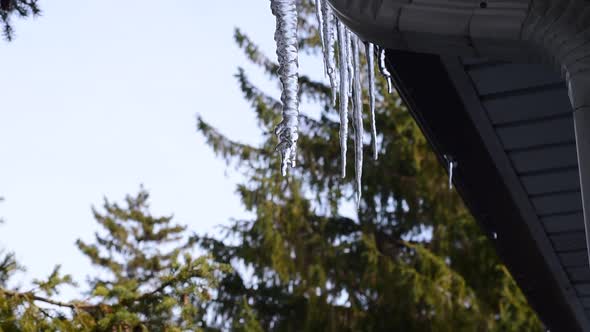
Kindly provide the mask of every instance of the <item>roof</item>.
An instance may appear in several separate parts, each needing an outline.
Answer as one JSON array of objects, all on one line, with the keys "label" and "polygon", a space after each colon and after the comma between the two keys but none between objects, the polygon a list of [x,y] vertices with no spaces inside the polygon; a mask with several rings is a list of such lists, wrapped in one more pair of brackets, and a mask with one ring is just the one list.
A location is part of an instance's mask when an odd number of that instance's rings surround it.
[{"label": "roof", "polygon": [[458,163],[454,177],[455,186],[473,215],[493,241],[498,252],[531,304],[551,331],[590,331],[590,270],[588,262],[572,110],[565,82],[551,68],[540,65],[522,64],[387,50],[387,61],[399,91],[442,163],[446,166],[445,156],[452,156]]},{"label": "roof", "polygon": [[455,184],[472,213],[494,241],[499,253],[534,308],[551,331],[590,331],[590,269],[588,265],[590,233],[590,32],[590,1],[580,0],[327,0],[340,20],[365,41],[374,43],[383,49],[388,49],[387,58],[403,98],[444,164],[448,155],[458,162]]},{"label": "roof", "polygon": [[387,60],[403,98],[444,164],[448,155],[458,162],[455,184],[472,213],[493,240],[499,253],[534,308],[551,331],[590,331],[590,268],[588,264],[590,235],[590,22],[590,1],[579,0],[328,0],[338,18],[365,41],[387,49]]}]

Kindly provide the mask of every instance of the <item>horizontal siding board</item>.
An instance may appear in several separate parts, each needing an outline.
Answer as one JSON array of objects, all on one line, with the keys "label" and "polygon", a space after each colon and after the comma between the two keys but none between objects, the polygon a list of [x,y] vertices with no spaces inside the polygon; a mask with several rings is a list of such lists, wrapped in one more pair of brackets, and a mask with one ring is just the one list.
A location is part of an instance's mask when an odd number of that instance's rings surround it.
[{"label": "horizontal siding board", "polygon": [[554,118],[541,121],[530,122],[496,128],[496,131],[502,143],[504,148],[508,150],[529,148],[531,147],[570,142],[575,142],[573,118],[569,116],[566,117]]},{"label": "horizontal siding board", "polygon": [[552,242],[555,250],[558,252],[582,250],[586,249],[586,243],[585,234],[582,232],[578,232],[576,233],[572,233],[562,234],[550,236]]},{"label": "horizontal siding board", "polygon": [[534,197],[531,200],[536,211],[540,216],[547,215],[556,214],[582,210],[581,194],[577,192],[552,194]]},{"label": "horizontal siding board", "polygon": [[563,81],[558,74],[553,71],[551,67],[543,65],[528,65],[507,63],[502,65],[477,67],[468,70],[468,73],[472,80],[476,89],[480,95],[487,95],[515,90],[524,89],[559,83]]},{"label": "horizontal siding board", "polygon": [[521,174],[524,173],[542,171],[561,168],[572,167],[577,167],[577,154],[575,144],[570,144],[551,147],[545,147],[541,149],[537,149],[509,152],[508,154],[517,172]]},{"label": "horizontal siding board", "polygon": [[583,216],[582,212],[568,214],[558,215],[540,218],[545,228],[548,233],[557,233],[566,232],[579,231],[583,232],[585,229]]},{"label": "horizontal siding board", "polygon": [[488,114],[488,116],[494,125],[531,120],[563,114],[571,114],[572,110],[567,91],[565,87],[558,88],[532,91],[524,94],[508,96],[483,100],[482,103]]},{"label": "horizontal siding board", "polygon": [[563,170],[549,173],[521,176],[521,181],[527,193],[531,195],[536,195],[564,191],[579,190],[580,186],[579,179],[579,174],[577,169],[572,169],[568,170]]},{"label": "horizontal siding board", "polygon": [[589,267],[589,262],[588,253],[586,249],[584,249],[572,252],[560,253],[559,256],[561,262],[564,267]]}]

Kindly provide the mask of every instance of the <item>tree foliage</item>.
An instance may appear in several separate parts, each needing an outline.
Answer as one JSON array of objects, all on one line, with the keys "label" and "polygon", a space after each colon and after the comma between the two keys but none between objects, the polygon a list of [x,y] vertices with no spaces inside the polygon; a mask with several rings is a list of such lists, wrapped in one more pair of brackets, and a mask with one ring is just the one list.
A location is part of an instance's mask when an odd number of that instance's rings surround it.
[{"label": "tree foliage", "polygon": [[[277,142],[272,134],[274,126],[280,121],[280,102],[252,84],[244,70],[238,67],[236,77],[240,88],[252,107],[264,140],[260,146],[244,145],[225,136],[199,117],[198,129],[216,154],[240,170],[246,179],[236,188],[244,206],[254,217],[235,221],[226,228],[226,237],[199,237],[199,244],[217,259],[235,267],[234,272],[222,278],[217,297],[205,306],[215,314],[209,326],[212,330],[322,331],[542,331],[542,325],[511,277],[496,255],[491,244],[478,227],[454,191],[448,191],[446,175],[397,93],[387,94],[384,81],[378,82],[377,121],[379,128],[379,161],[366,160],[364,164],[362,198],[358,211],[352,216],[343,215],[345,208],[353,205],[353,185],[351,179],[341,179],[340,174],[337,113],[330,103],[329,87],[304,75],[300,75],[301,99],[311,102],[316,108],[302,112],[297,166],[286,178],[280,177],[278,156],[273,152]],[[319,40],[313,17],[312,0],[299,2],[300,14],[301,51],[319,54]],[[235,39],[250,61],[259,66],[276,83],[276,62],[264,54],[244,32],[236,30]],[[347,174],[354,174],[350,162]],[[366,144],[365,155],[369,155],[370,146]]]},{"label": "tree foliage", "polygon": [[14,31],[11,22],[12,17],[17,16],[15,17],[24,18],[40,15],[41,11],[38,5],[38,0],[0,0],[0,21],[2,25],[3,33],[4,37],[8,40],[11,41],[14,35]]},{"label": "tree foliage", "polygon": [[200,310],[201,303],[209,301],[220,275],[229,271],[229,266],[215,262],[211,256],[194,257],[195,239],[187,234],[186,227],[174,224],[171,217],[155,217],[150,214],[148,202],[149,195],[142,189],[137,196],[127,196],[124,207],[105,199],[102,210],[93,209],[94,217],[103,230],[96,233],[93,243],[77,240],[77,247],[98,269],[89,281],[89,290],[86,298],[67,302],[56,300],[61,286],[74,284],[70,276],[61,274],[58,266],[47,279],[34,281],[32,290],[9,289],[8,280],[20,269],[12,254],[5,254],[0,261],[0,331],[171,331],[200,331],[206,312]]}]

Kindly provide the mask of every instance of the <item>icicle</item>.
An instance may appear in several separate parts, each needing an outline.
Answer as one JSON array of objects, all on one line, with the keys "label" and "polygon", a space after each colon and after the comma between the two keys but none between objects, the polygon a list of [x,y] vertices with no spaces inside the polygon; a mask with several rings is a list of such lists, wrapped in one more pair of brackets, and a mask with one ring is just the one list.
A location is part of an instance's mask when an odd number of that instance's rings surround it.
[{"label": "icicle", "polygon": [[[355,172],[357,207],[360,203],[362,186],[363,146],[363,107],[361,78],[359,40],[333,13],[331,8],[326,0],[315,0],[316,14],[323,53],[324,69],[329,78],[332,91],[332,101],[335,106],[339,95],[340,136],[342,177],[346,177],[349,99],[352,99],[354,136]],[[299,109],[298,96],[297,11],[296,0],[271,0],[271,9],[276,18],[275,40],[277,45],[277,55],[279,63],[279,76],[283,88],[281,96],[283,121],[274,130],[280,141],[277,147],[282,156],[281,171],[285,176],[289,165],[295,167]],[[373,156],[374,160],[378,157],[376,124],[375,117],[375,46],[368,42],[365,49],[368,66],[369,96]],[[389,93],[393,92],[392,77],[386,66],[385,49],[379,49],[378,69],[387,80]],[[456,164],[452,159],[449,163],[449,186],[452,187],[452,177]],[[336,50],[338,50],[338,62],[336,58]]]},{"label": "icicle", "polygon": [[271,0],[271,9],[273,14],[276,18],[276,24],[275,39],[277,46],[276,51],[279,63],[279,75],[282,86],[282,91],[281,98],[283,109],[282,113],[283,119],[279,124],[275,130],[275,134],[278,136],[279,142],[277,149],[282,154],[281,171],[284,176],[289,165],[295,168],[296,146],[298,135],[298,119],[299,113],[298,106],[298,64],[297,13],[296,0]]},{"label": "icicle", "polygon": [[382,75],[386,78],[388,87],[388,93],[392,93],[393,90],[392,85],[391,73],[388,70],[386,66],[386,58],[385,49],[381,48],[379,52],[379,69]]},{"label": "icicle", "polygon": [[340,125],[340,135],[341,157],[342,177],[345,178],[346,174],[346,159],[347,147],[348,125],[348,112],[349,94],[348,96],[349,88],[349,74],[347,62],[349,58],[348,49],[346,45],[347,35],[346,28],[342,22],[338,21],[337,28],[339,43],[339,64],[340,74],[339,95],[340,99],[339,103]]},{"label": "icicle", "polygon": [[449,166],[449,190],[452,190],[453,186],[453,178],[454,164],[452,161]]},{"label": "icicle", "polygon": [[448,168],[449,176],[448,182],[449,190],[452,190],[453,186],[453,181],[454,171],[458,164],[451,155],[444,155],[444,157],[446,160],[448,164]]},{"label": "icicle", "polygon": [[378,159],[377,136],[376,124],[375,113],[375,83],[374,60],[374,45],[371,43],[366,43],[366,49],[365,47],[366,54],[368,71],[369,95],[370,113],[371,127],[372,141],[373,159],[376,160]]},{"label": "icicle", "polygon": [[362,180],[363,152],[363,136],[364,132],[363,127],[363,121],[362,112],[363,108],[362,95],[362,90],[360,74],[360,60],[359,41],[357,37],[353,35],[351,38],[352,48],[352,55],[354,72],[353,93],[353,125],[355,133],[355,138],[354,142],[355,146],[355,173],[357,197],[357,209],[360,203],[362,186],[361,178]]},{"label": "icicle", "polygon": [[354,77],[354,71],[352,55],[353,55],[352,46],[352,34],[350,30],[345,26],[346,34],[346,46],[348,54],[346,61],[348,67],[349,79],[348,85],[349,89],[349,96],[353,97],[352,96],[352,92]]},{"label": "icicle", "polygon": [[[324,27],[322,12],[322,3],[326,1],[324,0],[316,0],[315,3],[316,16],[318,23],[318,28],[320,40],[322,46],[323,54],[325,55],[326,49],[325,35],[323,27]],[[327,60],[325,56],[324,56],[323,58],[324,66],[324,71],[327,76],[327,71],[328,69],[326,60]]]},{"label": "icicle", "polygon": [[326,70],[329,78],[332,91],[332,102],[334,106],[336,105],[338,86],[339,84],[338,79],[338,75],[336,67],[336,57],[335,53],[337,34],[335,25],[337,24],[336,19],[333,14],[330,6],[328,5],[326,0],[321,0],[321,9],[323,21],[323,33],[325,40],[324,57],[326,66]]}]

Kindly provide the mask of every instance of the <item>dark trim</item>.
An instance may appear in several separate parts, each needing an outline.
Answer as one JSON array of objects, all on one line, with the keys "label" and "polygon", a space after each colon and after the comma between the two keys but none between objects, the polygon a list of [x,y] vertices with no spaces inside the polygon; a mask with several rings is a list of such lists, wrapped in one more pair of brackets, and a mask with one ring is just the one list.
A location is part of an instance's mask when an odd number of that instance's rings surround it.
[{"label": "dark trim", "polygon": [[[387,55],[388,65],[400,94],[440,160],[444,164],[444,155],[451,155],[458,163],[454,179],[456,189],[475,218],[494,243],[500,257],[507,266],[518,284],[548,329],[552,331],[590,331],[590,326],[577,296],[557,258],[539,220],[530,206],[530,200],[525,205],[521,194],[514,186],[515,172],[510,166],[510,174],[506,174],[508,165],[498,163],[499,145],[490,149],[490,140],[499,144],[496,137],[489,137],[492,128],[486,129],[475,123],[468,109],[475,107],[471,103],[476,101],[478,105],[473,110],[479,110],[481,106],[478,99],[467,101],[459,94],[443,60],[439,56],[388,50]],[[544,258],[548,253],[549,261]]]},{"label": "dark trim", "polygon": [[590,150],[590,112],[587,107],[583,109],[579,109],[574,112],[574,122],[578,160],[583,210],[585,224],[586,246],[589,259],[590,257]]}]

